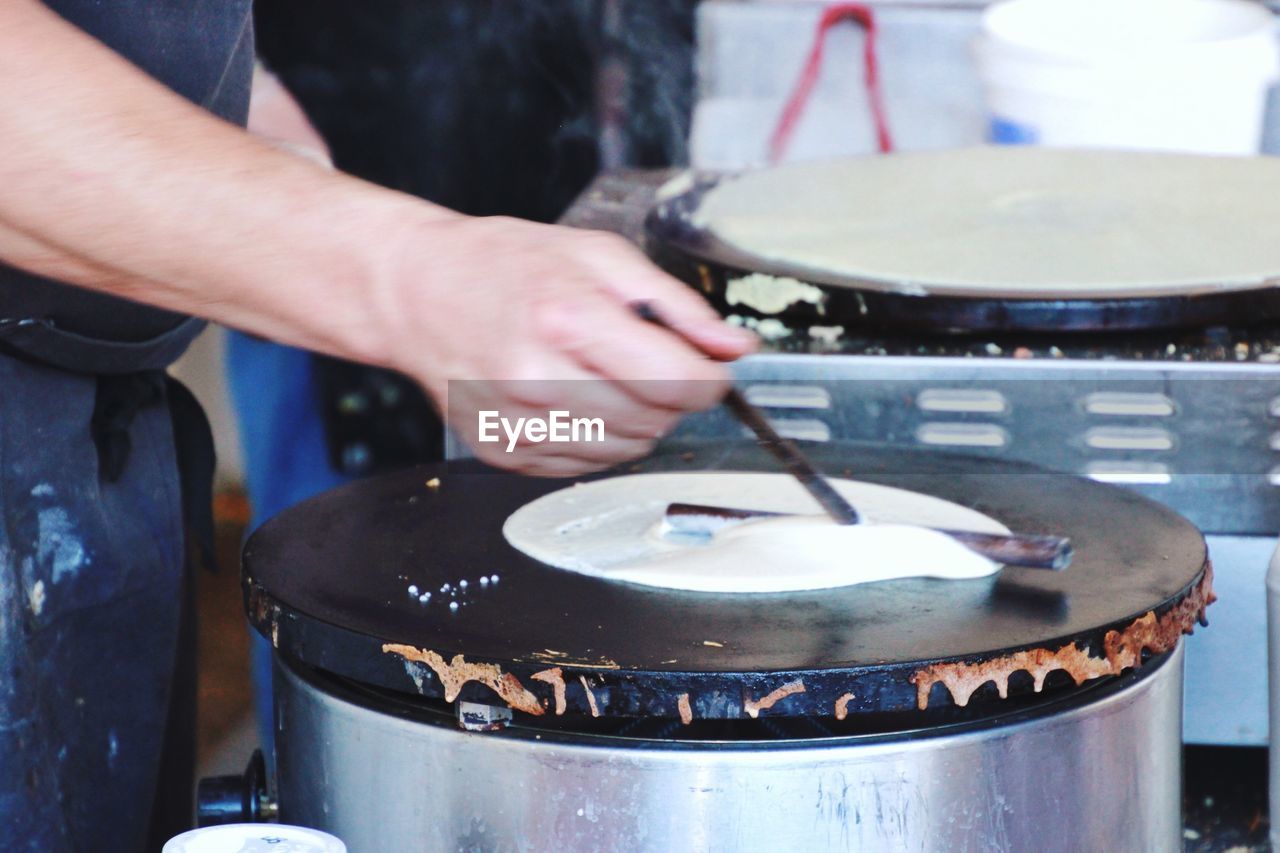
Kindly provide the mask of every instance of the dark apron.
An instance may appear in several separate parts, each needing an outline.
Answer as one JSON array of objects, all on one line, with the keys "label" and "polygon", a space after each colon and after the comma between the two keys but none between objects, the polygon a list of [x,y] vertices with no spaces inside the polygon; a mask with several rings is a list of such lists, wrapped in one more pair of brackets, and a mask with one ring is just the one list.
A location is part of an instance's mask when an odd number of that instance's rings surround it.
[{"label": "dark apron", "polygon": [[[163,372],[198,332],[201,325],[166,312],[61,285],[0,266],[0,849],[7,851],[150,851],[190,825],[194,768],[195,650],[187,554],[211,544],[212,443],[207,424],[190,394]],[[187,98],[232,121],[244,121],[252,56],[247,0],[48,0],[49,5]]]},{"label": "dark apron", "polygon": [[[194,680],[190,643],[179,665],[183,602],[190,599],[184,568],[183,488],[175,451],[174,405],[189,412],[193,402],[157,372],[105,380],[0,356],[0,658],[6,668],[0,680],[0,816],[6,850],[154,850],[145,840],[158,787],[179,802],[162,805],[161,835],[189,823]],[[169,754],[172,776],[159,785],[164,741],[177,748]]]}]

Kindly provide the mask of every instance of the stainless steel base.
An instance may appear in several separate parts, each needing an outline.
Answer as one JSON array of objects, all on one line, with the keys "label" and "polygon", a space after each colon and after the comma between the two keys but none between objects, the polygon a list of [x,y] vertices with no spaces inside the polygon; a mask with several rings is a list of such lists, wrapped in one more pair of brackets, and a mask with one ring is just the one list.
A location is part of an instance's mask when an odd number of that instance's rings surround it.
[{"label": "stainless steel base", "polygon": [[446,719],[415,719],[363,706],[278,660],[276,674],[278,791],[282,821],[325,829],[343,839],[352,852],[439,850],[532,851],[668,850],[941,851],[1177,851],[1181,844],[1180,810],[1182,647],[1117,691],[989,728],[914,737],[841,738],[748,744],[677,743],[516,732],[468,734]]}]

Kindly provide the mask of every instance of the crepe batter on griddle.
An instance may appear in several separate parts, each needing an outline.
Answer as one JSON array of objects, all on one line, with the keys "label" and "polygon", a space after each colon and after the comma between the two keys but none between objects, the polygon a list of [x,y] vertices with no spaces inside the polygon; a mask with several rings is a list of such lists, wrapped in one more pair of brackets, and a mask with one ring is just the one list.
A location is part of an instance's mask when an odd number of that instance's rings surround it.
[{"label": "crepe batter on griddle", "polygon": [[[867,524],[840,526],[821,514],[815,502],[791,476],[780,473],[734,472],[641,473],[599,480],[552,492],[524,505],[507,519],[502,532],[511,545],[531,557],[558,568],[622,582],[717,593],[755,593],[827,588],[906,577],[971,578],[987,576],[1001,568],[945,535],[925,526],[1008,534],[1006,526],[978,512],[938,498],[901,489],[834,478],[830,483],[863,514]],[[792,517],[753,520],[720,530],[708,542],[664,535],[662,520],[667,504],[681,502],[798,514]]]}]

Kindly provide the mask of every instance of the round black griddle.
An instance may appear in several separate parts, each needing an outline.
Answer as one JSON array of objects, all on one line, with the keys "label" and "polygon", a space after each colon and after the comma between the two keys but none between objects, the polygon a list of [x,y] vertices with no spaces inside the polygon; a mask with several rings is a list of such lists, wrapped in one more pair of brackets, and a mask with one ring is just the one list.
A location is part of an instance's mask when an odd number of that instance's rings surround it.
[{"label": "round black griddle", "polygon": [[[978,509],[1020,532],[1070,535],[1076,558],[1065,573],[1009,568],[990,578],[961,581],[909,579],[803,593],[727,595],[660,590],[587,577],[545,566],[508,547],[500,528],[515,508],[567,482],[521,478],[468,462],[418,468],[334,489],[276,517],[249,539],[243,559],[249,619],[280,651],[304,663],[368,685],[431,698],[447,693],[427,654],[441,664],[490,664],[490,678],[520,689],[528,712],[638,717],[742,718],[756,702],[755,715],[831,715],[842,696],[845,714],[918,713],[916,673],[940,661],[986,661],[1018,651],[1060,648],[1072,642],[1094,656],[1104,655],[1108,632],[1122,630],[1147,613],[1164,614],[1196,593],[1207,566],[1204,539],[1190,523],[1157,503],[1120,489],[1019,464],[843,445],[810,446],[813,461],[829,473],[925,492]],[[662,454],[625,470],[774,470],[775,463],[752,444]],[[966,714],[1009,707],[990,684],[974,693]],[[463,700],[500,704],[491,685],[469,680],[460,692]],[[955,711],[942,685],[934,686],[929,713]],[[799,679],[805,687],[761,708],[758,700]],[[1031,679],[1015,675],[1008,688],[1012,698],[1030,695]],[[1077,689],[1060,671],[1049,678],[1045,693]],[[409,583],[433,593],[425,606],[406,592]],[[466,593],[452,599],[439,588],[469,580]],[[495,574],[499,582],[480,587],[478,578]],[[563,706],[556,700],[556,679],[563,680]]]},{"label": "round black griddle", "polygon": [[[921,296],[903,292],[892,282],[852,278],[764,259],[731,246],[694,223],[694,214],[702,198],[728,175],[699,175],[690,190],[658,202],[645,219],[646,249],[657,264],[702,292],[722,312],[758,317],[771,316],[794,324],[841,325],[852,330],[971,334],[1002,332],[1095,332],[1256,324],[1280,318],[1280,288],[1262,281],[1255,288],[1229,288],[1187,296],[1151,296],[1105,299],[1040,299],[942,295]],[[725,299],[729,282],[754,273],[790,277],[818,288],[824,294],[819,303],[797,302],[776,315],[761,315],[745,305],[729,305]]]}]

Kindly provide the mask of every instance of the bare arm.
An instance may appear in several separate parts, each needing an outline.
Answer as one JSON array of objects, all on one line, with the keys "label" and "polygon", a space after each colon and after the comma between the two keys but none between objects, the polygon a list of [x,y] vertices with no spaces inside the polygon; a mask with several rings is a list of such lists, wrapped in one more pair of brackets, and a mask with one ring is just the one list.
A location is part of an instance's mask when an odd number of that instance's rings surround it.
[{"label": "bare arm", "polygon": [[[380,283],[374,253],[353,248],[392,222],[450,219],[452,214],[340,176],[318,176],[317,168],[279,151],[186,102],[32,0],[6,0],[0,10],[0,223],[46,247],[47,253],[27,254],[0,242],[0,257],[36,272],[68,278],[59,261],[82,267],[73,282],[181,311],[201,314],[247,330],[319,349],[381,360],[387,355],[367,339],[378,323],[372,290]],[[341,326],[299,316],[290,302],[328,300],[333,313],[348,320]]]},{"label": "bare arm", "polygon": [[[475,405],[594,404],[627,424],[609,450],[589,450],[601,459],[538,459],[539,448],[528,449],[532,463],[489,455],[489,460],[538,473],[568,473],[638,453],[681,412],[713,403],[725,381],[724,369],[674,338],[629,316],[626,301],[651,298],[698,348],[718,358],[734,358],[750,349],[749,339],[721,323],[700,299],[644,262],[635,251],[615,238],[504,219],[473,219],[327,170],[283,152],[182,100],[34,0],[3,0],[0,14],[0,258],[25,269],[175,310],[194,313],[273,339],[408,372],[442,403],[450,379],[601,379],[583,400],[559,390],[548,400],[516,383],[479,392]],[[703,380],[690,386],[636,380]]]}]

